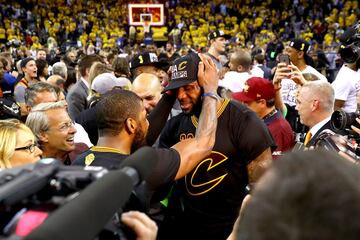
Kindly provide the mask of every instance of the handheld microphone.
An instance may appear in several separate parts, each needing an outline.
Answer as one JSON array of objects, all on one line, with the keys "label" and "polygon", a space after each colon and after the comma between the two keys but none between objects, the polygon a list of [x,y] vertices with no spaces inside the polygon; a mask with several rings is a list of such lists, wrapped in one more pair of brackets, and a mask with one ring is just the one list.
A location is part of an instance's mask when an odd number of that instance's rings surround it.
[{"label": "handheld microphone", "polygon": [[62,207],[51,214],[49,218],[29,235],[25,239],[31,240],[50,239],[54,240],[61,239],[73,240],[86,239],[93,239],[109,221],[112,217],[128,200],[134,185],[138,184],[150,175],[157,162],[157,155],[155,150],[150,147],[143,147],[127,158],[121,165],[124,169],[111,171],[103,177],[91,184],[86,188],[74,199],[66,204]]}]

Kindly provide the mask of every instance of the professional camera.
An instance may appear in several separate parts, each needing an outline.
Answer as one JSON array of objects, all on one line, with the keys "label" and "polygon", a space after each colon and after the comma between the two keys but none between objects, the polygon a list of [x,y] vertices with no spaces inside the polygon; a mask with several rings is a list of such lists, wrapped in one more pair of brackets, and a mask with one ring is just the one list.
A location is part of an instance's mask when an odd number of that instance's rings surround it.
[{"label": "professional camera", "polygon": [[[101,167],[64,166],[62,162],[50,158],[42,159],[36,163],[0,171],[0,239],[20,239],[24,237],[29,240],[34,239],[40,240],[44,239],[61,239],[73,240],[83,239],[129,240],[137,239],[132,229],[123,226],[120,220],[122,212],[136,208],[129,208],[130,204],[135,204],[130,200],[135,191],[139,193],[138,188],[146,188],[145,180],[152,172],[158,161],[156,151],[150,147],[143,147],[122,161],[118,168],[109,171]],[[145,194],[141,199],[145,198]]]},{"label": "professional camera", "polygon": [[0,236],[4,237],[12,235],[18,227],[21,217],[29,210],[40,212],[46,215],[68,202],[74,197],[73,194],[75,194],[97,179],[101,178],[108,171],[100,167],[93,167],[86,170],[82,167],[78,167],[64,166],[60,161],[53,159],[43,159],[35,164],[31,164],[20,167],[0,171],[0,215],[2,216],[0,222],[0,230],[2,230]]},{"label": "professional camera", "polygon": [[337,110],[336,112],[335,110],[331,117],[331,127],[335,132],[339,132],[344,130],[346,131],[350,131],[351,129],[351,125],[353,125],[356,127],[360,128],[360,125],[356,120],[357,117],[360,117],[360,113],[358,112],[356,112],[348,113],[342,110]]},{"label": "professional camera", "polygon": [[341,36],[340,40],[342,43],[341,47],[340,45],[339,53],[340,55],[342,60],[346,63],[355,63],[360,57],[360,32],[359,23],[348,30]]},{"label": "professional camera", "polygon": [[332,131],[328,129],[326,129],[321,132],[318,136],[315,145],[315,149],[322,148],[320,149],[325,149],[330,151],[334,151],[338,153],[343,156],[346,156],[347,158],[352,160],[357,163],[360,163],[360,150],[358,145],[355,140],[354,142],[346,136],[343,136],[339,134],[337,134]]}]

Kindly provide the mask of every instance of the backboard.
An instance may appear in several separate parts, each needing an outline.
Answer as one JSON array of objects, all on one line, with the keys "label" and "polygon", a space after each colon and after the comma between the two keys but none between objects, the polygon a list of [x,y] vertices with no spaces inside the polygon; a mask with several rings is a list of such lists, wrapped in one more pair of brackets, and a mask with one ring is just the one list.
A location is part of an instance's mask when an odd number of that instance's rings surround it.
[{"label": "backboard", "polygon": [[149,25],[154,26],[160,26],[164,25],[164,5],[162,4],[130,4],[128,5],[129,13],[129,25],[138,26],[144,26],[144,22],[149,22]]}]

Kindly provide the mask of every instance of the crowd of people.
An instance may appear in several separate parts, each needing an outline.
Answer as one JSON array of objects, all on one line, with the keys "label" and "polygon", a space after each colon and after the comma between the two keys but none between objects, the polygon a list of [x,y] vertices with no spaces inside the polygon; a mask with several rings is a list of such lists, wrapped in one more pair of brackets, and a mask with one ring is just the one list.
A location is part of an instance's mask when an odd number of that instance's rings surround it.
[{"label": "crowd of people", "polygon": [[[349,209],[358,196],[358,186],[353,183],[359,179],[357,140],[360,133],[360,118],[351,118],[360,106],[360,25],[356,24],[360,14],[357,1],[208,1],[164,0],[168,41],[163,43],[140,40],[134,36],[127,20],[127,4],[116,1],[62,1],[32,0],[26,5],[1,3],[0,36],[0,168],[4,170],[35,162],[43,158],[55,158],[65,165],[100,166],[110,171],[121,168],[123,160],[144,146],[152,146],[157,156],[156,166],[144,183],[135,187],[121,220],[142,239],[262,239],[296,238],[355,239],[360,229],[353,220],[357,215],[357,208]],[[334,112],[341,116],[334,119]],[[343,171],[350,171],[347,178]],[[320,151],[324,147],[328,152]]]}]

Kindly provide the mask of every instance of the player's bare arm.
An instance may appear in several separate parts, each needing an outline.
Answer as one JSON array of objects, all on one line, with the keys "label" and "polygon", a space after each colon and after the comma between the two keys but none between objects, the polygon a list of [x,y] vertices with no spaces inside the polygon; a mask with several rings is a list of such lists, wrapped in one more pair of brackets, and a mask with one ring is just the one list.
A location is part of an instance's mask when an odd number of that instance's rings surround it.
[{"label": "player's bare arm", "polygon": [[258,179],[259,179],[272,163],[272,157],[270,148],[268,148],[263,152],[256,158],[247,165],[248,172],[249,178],[249,182],[252,183],[256,183]]}]

